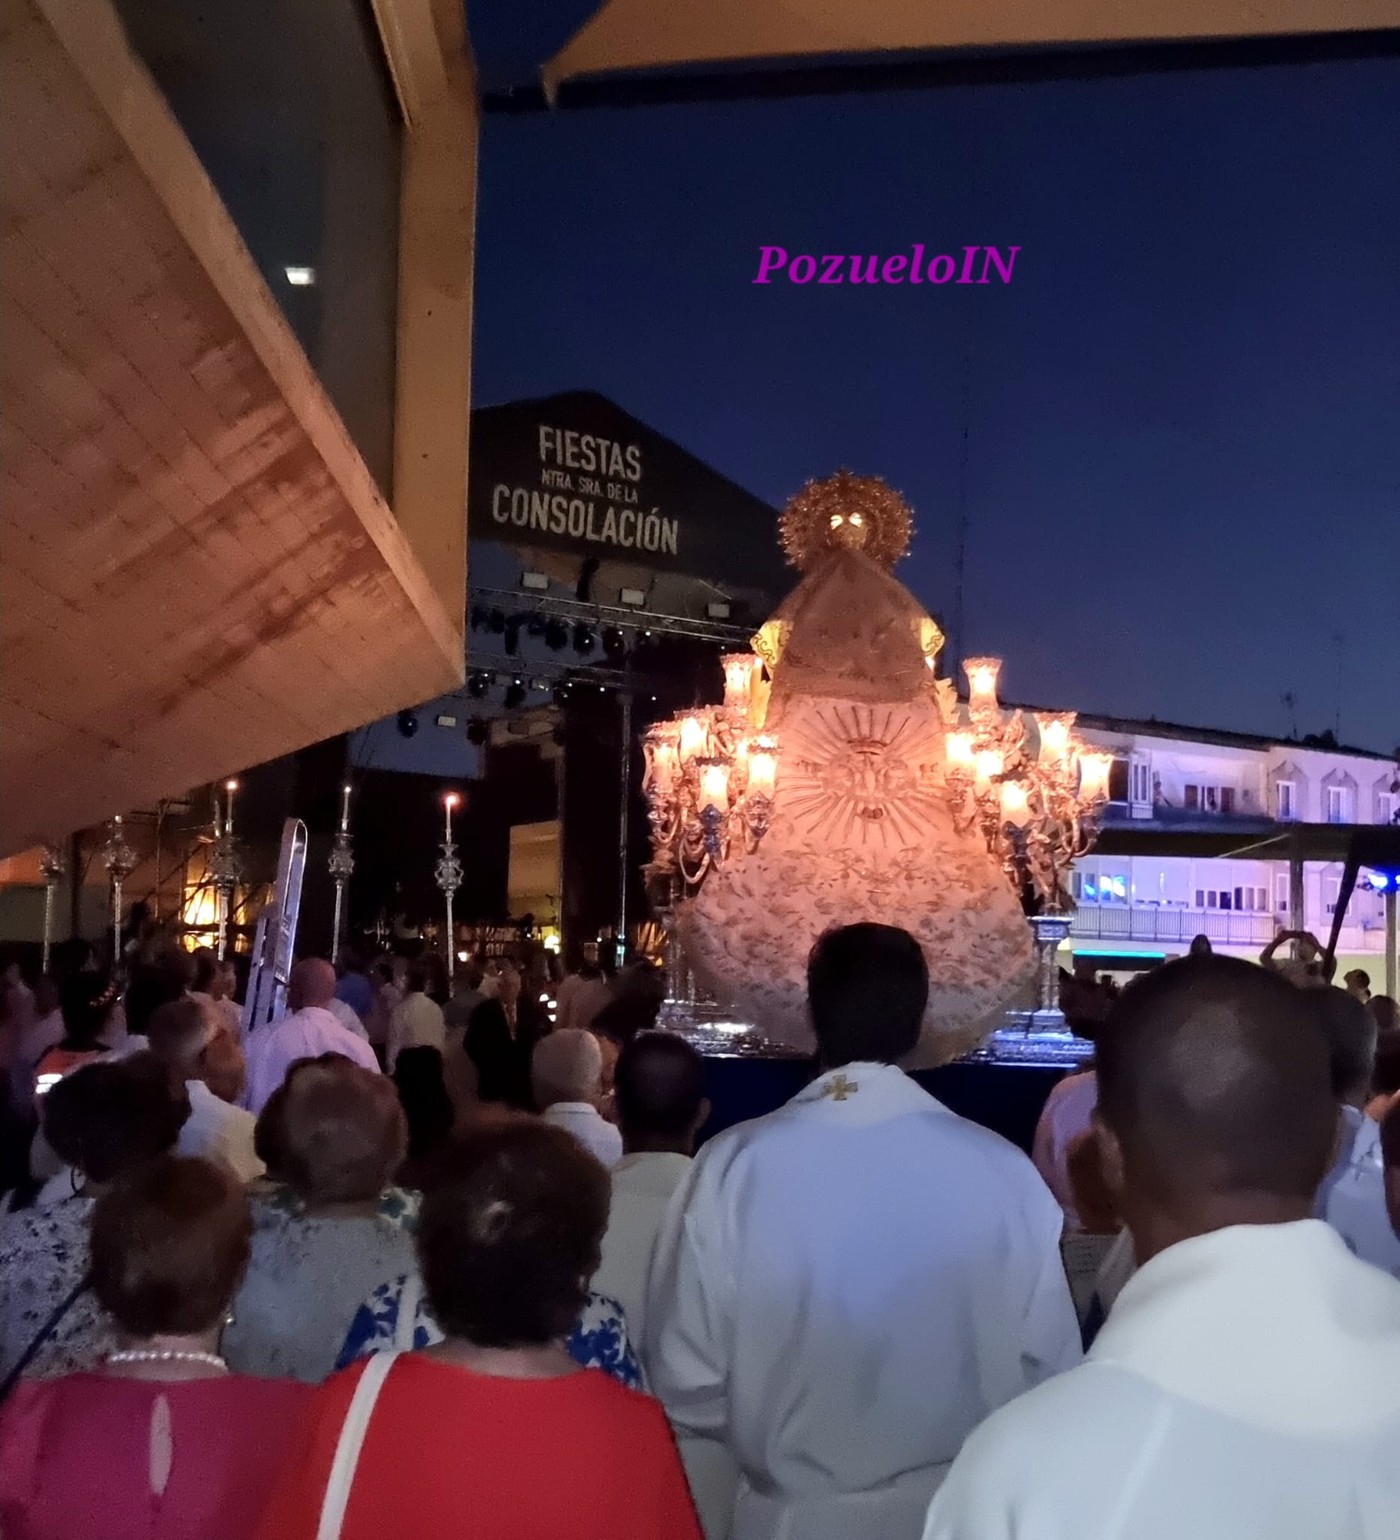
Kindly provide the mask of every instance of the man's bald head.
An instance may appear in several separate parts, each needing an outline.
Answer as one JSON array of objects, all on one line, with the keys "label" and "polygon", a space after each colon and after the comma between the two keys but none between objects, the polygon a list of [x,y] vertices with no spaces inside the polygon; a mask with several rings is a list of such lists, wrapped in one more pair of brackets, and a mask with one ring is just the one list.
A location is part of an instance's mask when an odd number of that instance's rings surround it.
[{"label": "man's bald head", "polygon": [[1127,1194],[1180,1218],[1226,1202],[1239,1210],[1257,1198],[1310,1201],[1331,1159],[1337,1119],[1327,1044],[1302,992],[1265,969],[1228,956],[1189,958],[1166,966],[1132,985],[1117,1002],[1098,1047],[1099,1116],[1121,1151],[1122,1183]]},{"label": "man's bald head", "polygon": [[289,1010],[296,1011],[309,1007],[326,1007],[335,996],[337,981],[336,972],[329,962],[318,958],[305,958],[295,964],[289,977],[287,999]]}]

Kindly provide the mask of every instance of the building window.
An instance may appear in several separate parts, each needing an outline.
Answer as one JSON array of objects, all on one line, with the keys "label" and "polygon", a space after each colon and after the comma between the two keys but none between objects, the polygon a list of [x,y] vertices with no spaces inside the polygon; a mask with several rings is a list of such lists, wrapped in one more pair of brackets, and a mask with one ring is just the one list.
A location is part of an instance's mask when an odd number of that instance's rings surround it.
[{"label": "building window", "polygon": [[1333,824],[1349,822],[1347,788],[1339,785],[1331,785],[1325,788],[1326,796],[1326,822]]},{"label": "building window", "polygon": [[1184,789],[1184,807],[1190,810],[1197,810],[1200,806],[1200,787],[1195,784],[1185,784]]},{"label": "building window", "polygon": [[1151,803],[1150,773],[1148,762],[1141,760],[1134,760],[1130,767],[1130,790],[1132,803],[1141,805]]},{"label": "building window", "polygon": [[1222,814],[1231,815],[1235,809],[1235,790],[1231,787],[1222,787],[1219,794],[1220,798],[1220,810]]},{"label": "building window", "polygon": [[1114,758],[1110,767],[1107,796],[1110,802],[1125,803],[1128,799],[1128,761],[1121,758]]},{"label": "building window", "polygon": [[1397,804],[1397,795],[1391,791],[1377,794],[1376,805],[1377,822],[1382,825],[1394,825],[1400,822],[1400,808]]},{"label": "building window", "polygon": [[1275,877],[1275,909],[1282,914],[1287,914],[1289,908],[1290,880],[1287,873],[1277,873]]},{"label": "building window", "polygon": [[1279,820],[1288,821],[1296,819],[1296,783],[1290,780],[1281,780],[1276,783],[1276,816]]}]

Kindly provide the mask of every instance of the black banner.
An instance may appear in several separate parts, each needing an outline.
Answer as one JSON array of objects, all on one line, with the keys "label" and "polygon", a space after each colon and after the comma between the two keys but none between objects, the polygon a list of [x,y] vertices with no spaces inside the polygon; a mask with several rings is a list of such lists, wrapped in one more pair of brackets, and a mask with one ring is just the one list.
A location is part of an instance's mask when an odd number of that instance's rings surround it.
[{"label": "black banner", "polygon": [[744,587],[781,590],[790,583],[777,546],[777,511],[598,394],[582,392],[479,409],[472,414],[468,512],[471,537],[635,563]]}]

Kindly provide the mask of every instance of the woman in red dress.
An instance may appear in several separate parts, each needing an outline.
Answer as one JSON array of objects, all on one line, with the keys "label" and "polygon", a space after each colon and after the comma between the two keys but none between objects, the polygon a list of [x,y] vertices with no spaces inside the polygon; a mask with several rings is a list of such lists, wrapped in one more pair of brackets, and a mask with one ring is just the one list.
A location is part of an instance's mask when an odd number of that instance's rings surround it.
[{"label": "woman in red dress", "polygon": [[94,1372],[19,1383],[0,1413],[0,1531],[7,1540],[249,1540],[261,1516],[289,1437],[313,1390],[291,1381],[253,1379],[231,1374],[216,1350],[225,1317],[247,1261],[251,1221],[245,1191],[223,1167],[203,1160],[164,1156],[114,1184],[99,1198],[92,1219],[90,1288],[116,1325],[121,1346]]},{"label": "woman in red dress", "polygon": [[[583,1302],[609,1209],[609,1178],[566,1131],[522,1119],[481,1128],[456,1144],[424,1199],[417,1240],[424,1291],[446,1341],[425,1351],[365,1360],[332,1377],[316,1394],[259,1533],[261,1540],[313,1540],[326,1532],[342,1540],[438,1540],[700,1540],[700,1531],[666,1417],[657,1403],[595,1369],[582,1369],[560,1346]],[[365,1423],[364,1377],[381,1380]]]}]

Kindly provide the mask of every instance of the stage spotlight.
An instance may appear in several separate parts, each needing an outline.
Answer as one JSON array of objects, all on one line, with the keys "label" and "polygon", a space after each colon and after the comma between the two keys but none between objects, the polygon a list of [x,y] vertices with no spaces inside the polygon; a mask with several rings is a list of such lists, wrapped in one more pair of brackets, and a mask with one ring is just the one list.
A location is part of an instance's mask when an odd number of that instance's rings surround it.
[{"label": "stage spotlight", "polygon": [[468,722],[465,733],[467,741],[474,746],[479,747],[485,745],[489,736],[489,727],[485,720],[479,717],[474,717]]},{"label": "stage spotlight", "polygon": [[552,691],[552,698],[554,705],[561,708],[568,705],[570,698],[570,687],[566,680],[555,684]]},{"label": "stage spotlight", "polygon": [[607,627],[602,634],[602,642],[604,654],[611,660],[617,661],[625,657],[627,649],[626,638],[622,630],[616,627]]},{"label": "stage spotlight", "polygon": [[592,652],[595,646],[596,640],[593,630],[581,620],[575,625],[573,635],[573,644],[575,652],[585,656]]},{"label": "stage spotlight", "polygon": [[489,619],[489,629],[496,634],[501,634],[506,628],[506,618],[503,612],[497,608],[490,612]]},{"label": "stage spotlight", "polygon": [[526,699],[526,690],[524,684],[517,678],[506,689],[504,696],[504,705],[507,710],[515,710],[524,704]]},{"label": "stage spotlight", "polygon": [[565,622],[556,618],[551,618],[546,623],[544,637],[547,646],[553,651],[560,651],[569,644],[569,629]]},{"label": "stage spotlight", "polygon": [[491,679],[489,674],[475,672],[469,676],[467,684],[467,691],[470,698],[480,700],[488,695],[491,685]]},{"label": "stage spotlight", "polygon": [[399,712],[397,716],[397,725],[399,733],[406,738],[410,738],[417,733],[419,724],[416,712],[408,708]]}]

